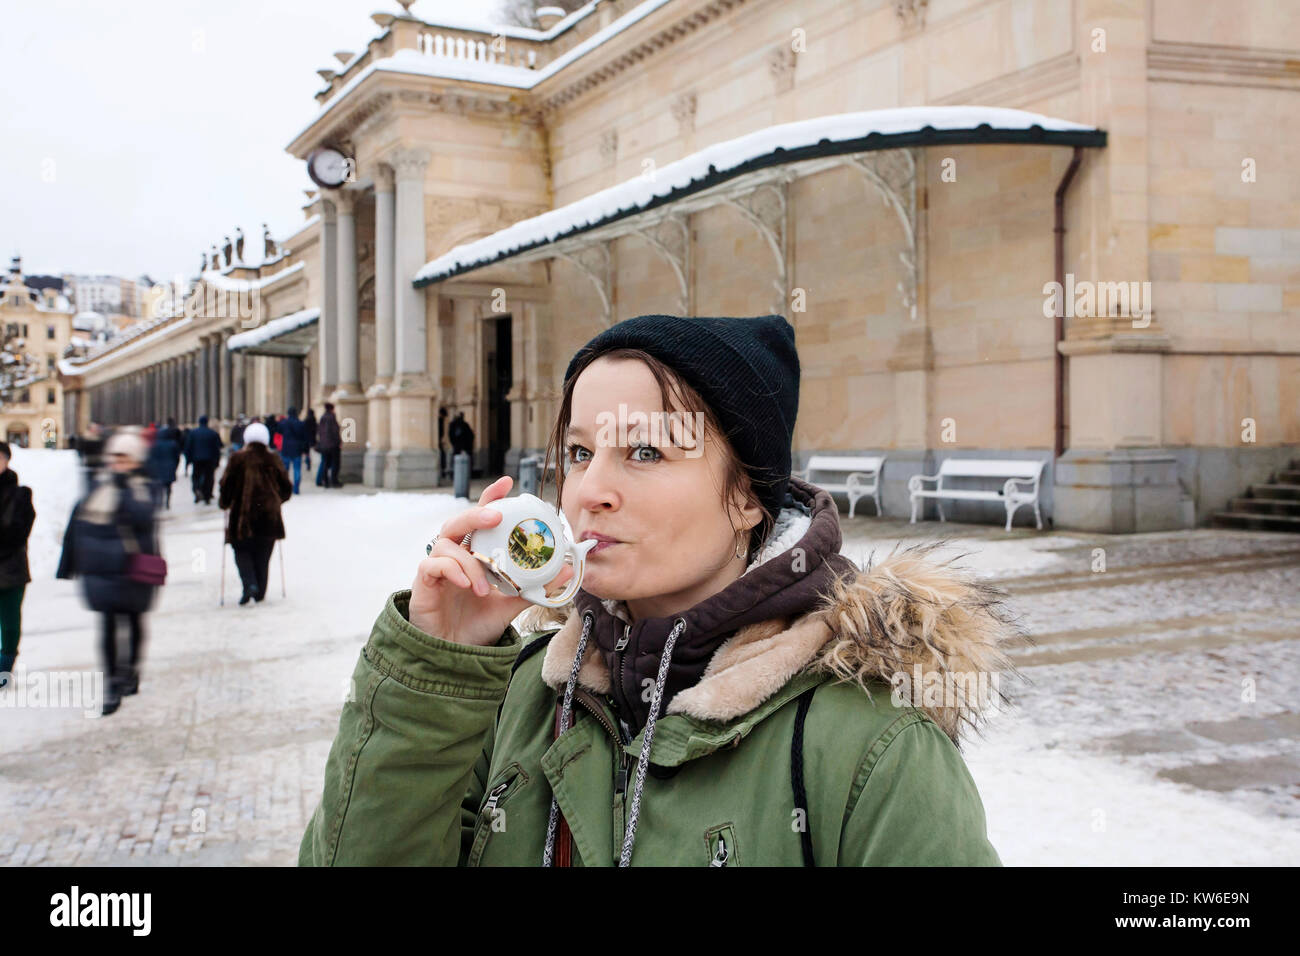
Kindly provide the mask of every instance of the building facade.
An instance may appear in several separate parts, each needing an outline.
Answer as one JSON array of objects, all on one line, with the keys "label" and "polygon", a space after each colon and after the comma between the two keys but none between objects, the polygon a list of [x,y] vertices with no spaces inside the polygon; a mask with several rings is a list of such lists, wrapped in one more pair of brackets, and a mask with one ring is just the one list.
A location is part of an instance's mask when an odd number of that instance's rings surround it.
[{"label": "building facade", "polygon": [[[331,398],[347,424],[343,474],[388,489],[437,483],[437,411],[463,412],[476,433],[475,470],[514,472],[521,457],[543,451],[569,357],[601,328],[635,314],[784,315],[795,327],[803,372],[795,455],[885,453],[884,511],[907,514],[907,480],[956,455],[1044,461],[1044,514],[1059,526],[1106,531],[1156,530],[1199,522],[1294,457],[1300,430],[1300,187],[1285,162],[1300,142],[1300,79],[1290,67],[1300,49],[1300,9],[1241,0],[644,0],[599,0],[538,30],[473,28],[376,13],[377,35],[324,76],[320,113],[287,147],[303,161],[327,148],[345,157],[346,179],[313,195],[296,253],[300,274],[270,282],[284,264],[205,275],[204,285],[269,282],[249,332],[281,319],[280,329],[226,343],[228,320],[185,331],[225,354],[268,363],[255,379],[255,401],[279,409],[296,380],[313,406]],[[122,346],[98,359],[96,385],[112,387],[139,371]],[[970,503],[948,509],[957,518],[994,516],[998,506]]]},{"label": "building facade", "polygon": [[69,349],[73,337],[71,304],[51,289],[43,291],[27,286],[21,271],[20,260],[16,259],[0,292],[0,435],[9,444],[24,447],[67,448],[61,428],[65,406],[65,397],[57,366]]}]

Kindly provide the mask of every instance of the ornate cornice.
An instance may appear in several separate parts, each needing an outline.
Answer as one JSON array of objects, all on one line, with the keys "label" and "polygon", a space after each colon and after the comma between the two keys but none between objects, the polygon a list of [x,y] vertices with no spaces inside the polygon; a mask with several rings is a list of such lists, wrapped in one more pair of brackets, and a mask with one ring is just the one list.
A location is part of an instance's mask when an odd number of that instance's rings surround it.
[{"label": "ornate cornice", "polygon": [[[714,0],[686,13],[675,23],[661,29],[612,60],[584,68],[585,62],[599,63],[599,49],[561,70],[574,77],[554,92],[539,99],[537,106],[544,116],[562,107],[587,91],[605,82],[688,35],[744,5],[747,0]],[[670,4],[665,10],[674,9]]]},{"label": "ornate cornice", "polygon": [[1212,44],[1157,42],[1152,43],[1147,51],[1147,71],[1149,81],[1183,82],[1203,84],[1268,88],[1300,89],[1300,61],[1292,51],[1251,49]]}]

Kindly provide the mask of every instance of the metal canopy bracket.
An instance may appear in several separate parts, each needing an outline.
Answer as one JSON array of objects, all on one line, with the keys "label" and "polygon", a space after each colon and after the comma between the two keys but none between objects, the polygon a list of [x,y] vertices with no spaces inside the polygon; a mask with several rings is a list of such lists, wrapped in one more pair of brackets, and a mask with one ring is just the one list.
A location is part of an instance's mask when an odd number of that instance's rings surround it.
[{"label": "metal canopy bracket", "polygon": [[916,215],[916,177],[919,164],[917,148],[903,148],[867,153],[846,155],[842,161],[843,165],[857,168],[871,187],[879,194],[884,204],[893,209],[904,231],[905,247],[899,256],[904,268],[904,279],[897,284],[903,306],[909,310],[912,320],[917,317],[918,262]]},{"label": "metal canopy bracket", "polygon": [[[648,243],[673,270],[678,282],[679,292],[679,313],[684,316],[689,314],[689,303],[690,233],[684,215],[671,214],[648,221],[636,233]],[[659,234],[665,231],[669,233],[666,239]]]},{"label": "metal canopy bracket", "polygon": [[729,194],[722,201],[739,212],[754,225],[767,242],[775,258],[776,275],[773,279],[774,294],[772,313],[786,315],[788,287],[788,238],[786,225],[788,204],[788,184],[795,176],[788,170],[782,170],[771,181],[765,182],[742,194]]},{"label": "metal canopy bracket", "polygon": [[604,328],[612,326],[612,272],[609,240],[600,240],[565,249],[554,249],[552,255],[569,262],[592,281],[601,300],[603,311]]}]

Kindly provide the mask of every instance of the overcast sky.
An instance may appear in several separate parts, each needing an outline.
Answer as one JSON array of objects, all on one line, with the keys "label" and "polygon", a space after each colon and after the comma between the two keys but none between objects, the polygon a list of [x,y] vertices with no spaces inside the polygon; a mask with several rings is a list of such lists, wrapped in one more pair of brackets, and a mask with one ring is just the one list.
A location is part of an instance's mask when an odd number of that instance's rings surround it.
[{"label": "overcast sky", "polygon": [[[284,151],[287,144],[320,108],[313,95],[325,85],[315,70],[339,67],[334,50],[360,51],[380,30],[368,17],[375,11],[401,12],[395,0],[133,0],[115,3],[41,0],[6,4],[0,35],[0,249],[6,269],[10,256],[21,252],[25,273],[101,272],[136,277],[145,272],[155,280],[197,273],[202,252],[241,225],[248,242],[261,242],[263,220],[277,237],[294,231],[303,218],[304,189],[313,187],[301,162]],[[411,12],[427,19],[441,13],[493,22],[498,0],[417,0]]]}]

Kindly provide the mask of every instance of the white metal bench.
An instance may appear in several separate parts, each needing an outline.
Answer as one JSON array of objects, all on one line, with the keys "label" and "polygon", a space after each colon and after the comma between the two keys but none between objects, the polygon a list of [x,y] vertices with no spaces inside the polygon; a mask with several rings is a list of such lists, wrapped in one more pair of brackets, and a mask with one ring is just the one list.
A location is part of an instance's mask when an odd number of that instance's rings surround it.
[{"label": "white metal bench", "polygon": [[[845,493],[849,501],[849,516],[854,517],[856,503],[860,498],[869,497],[875,502],[878,516],[882,514],[880,491],[880,479],[886,456],[870,457],[860,457],[813,455],[803,470],[796,473],[805,480],[831,493]],[[812,478],[813,473],[825,473],[848,474],[843,482],[824,482]]]},{"label": "white metal bench", "polygon": [[[911,503],[911,522],[916,523],[919,504],[926,498],[936,499],[941,521],[946,521],[942,503],[944,499],[955,500],[1002,501],[1006,509],[1006,531],[1010,530],[1014,513],[1023,505],[1032,503],[1038,530],[1042,529],[1039,501],[1040,482],[1045,461],[965,459],[949,458],[944,460],[937,475],[915,475],[909,478],[908,486]],[[958,489],[945,486],[945,478],[989,478],[1006,479],[1001,489],[995,490]],[[924,487],[924,482],[936,482],[936,487],[928,489]]]}]

